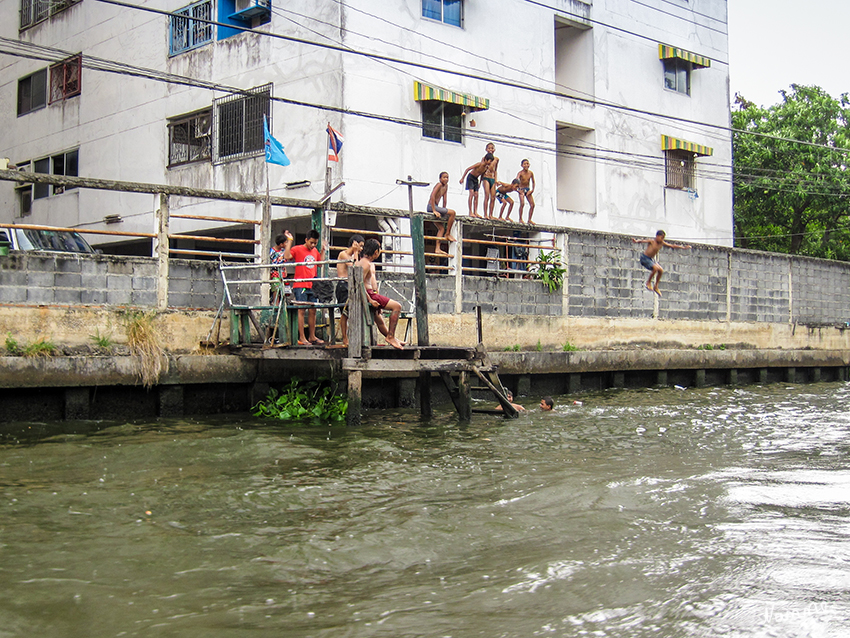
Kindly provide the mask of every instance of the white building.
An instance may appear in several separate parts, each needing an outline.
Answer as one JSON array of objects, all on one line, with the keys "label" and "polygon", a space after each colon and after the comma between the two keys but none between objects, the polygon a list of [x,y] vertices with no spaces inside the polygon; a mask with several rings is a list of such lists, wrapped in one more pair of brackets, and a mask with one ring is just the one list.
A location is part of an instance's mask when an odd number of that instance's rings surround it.
[{"label": "white building", "polygon": [[[731,145],[725,0],[287,0],[202,0],[192,4],[165,0],[0,0],[0,155],[21,168],[50,173],[234,191],[265,192],[268,177],[271,194],[318,200],[325,191],[328,122],[346,137],[339,164],[333,164],[333,183],[346,182],[334,198],[355,205],[408,209],[408,190],[395,182],[408,176],[435,184],[441,171],[450,172],[449,205],[466,215],[466,195],[459,181],[464,169],[481,159],[487,141],[495,142],[501,180],[510,182],[527,157],[535,176],[535,223],[643,235],[664,227],[670,238],[732,246]],[[151,196],[76,189],[67,190],[0,182],[1,221],[106,229],[105,217],[119,215],[122,221],[108,228],[151,233],[155,203]],[[184,200],[171,211],[256,219],[256,206]],[[269,114],[274,135],[285,147],[291,166],[265,164],[261,115]],[[416,209],[425,210],[429,189],[417,189]],[[310,186],[288,191],[284,185],[305,180]],[[276,219],[290,214],[275,207]]]}]

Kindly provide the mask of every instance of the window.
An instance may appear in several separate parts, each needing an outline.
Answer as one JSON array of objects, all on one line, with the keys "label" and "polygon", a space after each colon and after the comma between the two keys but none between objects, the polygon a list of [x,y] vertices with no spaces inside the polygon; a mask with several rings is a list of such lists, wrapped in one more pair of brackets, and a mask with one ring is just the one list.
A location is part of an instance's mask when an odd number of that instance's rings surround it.
[{"label": "window", "polygon": [[463,127],[464,109],[462,105],[433,100],[421,100],[423,130],[424,137],[459,143],[463,143]]},{"label": "window", "polygon": [[18,94],[17,115],[20,116],[39,109],[47,105],[47,69],[43,69],[19,80],[18,85]]},{"label": "window", "polygon": [[461,27],[463,14],[462,9],[462,0],[422,0],[422,16],[426,18],[432,19],[456,26]]},{"label": "window", "polygon": [[[67,176],[79,176],[79,170],[78,163],[79,149],[69,151],[32,161],[18,163],[17,168],[22,171]],[[45,198],[53,194],[58,194],[76,187],[69,186],[53,186],[46,184],[26,184],[15,188],[21,217],[30,215],[33,200]]]},{"label": "window", "polygon": [[169,167],[203,161],[211,159],[211,146],[210,142],[212,113],[210,108],[198,112],[172,119],[168,124],[169,144]]},{"label": "window", "polygon": [[666,177],[666,187],[686,190],[695,188],[695,154],[689,151],[674,149],[665,151]]},{"label": "window", "polygon": [[56,14],[79,2],[79,0],[21,0],[20,8],[20,28],[24,29],[44,20],[51,16]]},{"label": "window", "polygon": [[677,58],[663,59],[664,67],[664,88],[685,94],[690,95],[690,86],[691,62]]},{"label": "window", "polygon": [[170,18],[170,54],[175,55],[211,42],[213,38],[213,24],[201,20],[213,20],[212,0],[206,0],[191,5],[173,13]]},{"label": "window", "polygon": [[81,91],[81,69],[82,55],[77,55],[50,66],[50,104],[80,95]]},{"label": "window", "polygon": [[270,117],[271,83],[248,91],[244,94],[236,94],[217,99],[213,101],[214,135],[215,140],[213,158],[216,163],[261,155],[265,153],[263,126],[263,117]]}]

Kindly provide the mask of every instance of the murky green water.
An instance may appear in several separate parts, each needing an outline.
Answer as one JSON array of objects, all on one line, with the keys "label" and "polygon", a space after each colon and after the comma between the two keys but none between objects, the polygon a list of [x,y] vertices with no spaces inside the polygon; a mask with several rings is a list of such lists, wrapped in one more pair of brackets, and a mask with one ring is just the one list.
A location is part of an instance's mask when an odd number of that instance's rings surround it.
[{"label": "murky green water", "polygon": [[513,422],[478,415],[470,426],[459,426],[447,410],[425,426],[411,412],[368,414],[361,429],[294,429],[250,419],[116,424],[90,435],[64,435],[36,440],[0,439],[0,636],[351,637],[392,636],[458,637],[607,636],[846,637],[850,626],[850,385],[784,386],[745,389],[625,391],[583,397],[583,405],[559,405],[554,414],[536,411],[537,396],[524,401],[533,411]]}]

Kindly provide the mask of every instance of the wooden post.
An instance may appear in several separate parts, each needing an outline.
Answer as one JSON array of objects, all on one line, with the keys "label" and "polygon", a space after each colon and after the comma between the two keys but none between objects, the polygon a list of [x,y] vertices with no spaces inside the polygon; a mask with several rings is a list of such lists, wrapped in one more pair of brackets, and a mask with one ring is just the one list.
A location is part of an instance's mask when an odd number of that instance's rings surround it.
[{"label": "wooden post", "polygon": [[[429,337],[424,249],[424,221],[422,215],[413,213],[411,217],[411,236],[413,248],[415,302],[415,309],[417,332],[417,343],[419,347],[429,346]],[[419,379],[420,413],[422,417],[428,418],[432,416],[431,376],[430,372],[420,372]]]},{"label": "wooden post", "polygon": [[458,400],[459,406],[458,411],[460,420],[465,422],[471,420],[472,411],[471,396],[471,390],[469,374],[467,371],[460,371],[458,379]]},{"label": "wooden post", "polygon": [[159,193],[159,205],[157,211],[157,226],[156,230],[157,236],[154,248],[154,255],[158,261],[157,296],[157,310],[167,310],[168,302],[169,253],[169,225],[170,221],[169,208],[169,196],[165,193]]},{"label": "wooden post", "polygon": [[[363,272],[361,266],[351,265],[349,271],[348,329],[348,357],[354,359],[362,359],[363,352],[364,330],[364,314],[362,310],[363,284]],[[347,422],[348,426],[357,426],[361,425],[362,401],[362,371],[348,371],[348,403]]]}]

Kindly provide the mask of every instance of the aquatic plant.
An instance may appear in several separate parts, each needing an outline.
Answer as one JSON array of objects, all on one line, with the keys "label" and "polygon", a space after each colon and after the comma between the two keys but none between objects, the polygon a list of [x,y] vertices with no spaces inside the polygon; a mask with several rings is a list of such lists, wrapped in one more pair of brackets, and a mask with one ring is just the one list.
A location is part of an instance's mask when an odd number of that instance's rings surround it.
[{"label": "aquatic plant", "polygon": [[568,342],[567,342],[563,344],[563,348],[562,348],[564,352],[568,352],[579,351],[580,349],[576,346],[575,346]]},{"label": "aquatic plant", "polygon": [[345,419],[348,406],[347,397],[336,393],[336,384],[330,379],[324,378],[313,381],[303,381],[294,376],[288,385],[281,390],[271,389],[265,400],[258,402],[251,410],[254,416],[284,420],[294,420],[317,419],[325,421],[340,421]]},{"label": "aquatic plant", "polygon": [[149,389],[158,382],[161,375],[168,371],[168,361],[159,331],[155,324],[156,312],[129,311],[124,316],[128,344],[131,354],[138,356],[138,373],[145,388]]},{"label": "aquatic plant", "polygon": [[556,250],[548,252],[540,251],[538,258],[538,263],[530,265],[530,271],[534,279],[541,281],[544,285],[548,286],[550,293],[555,291],[562,287],[564,276],[566,270],[563,266],[560,260],[560,252]]}]

